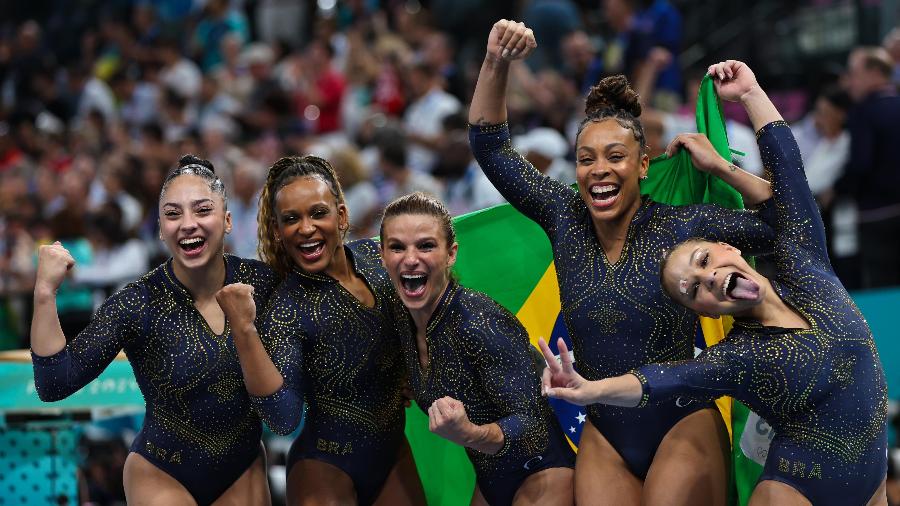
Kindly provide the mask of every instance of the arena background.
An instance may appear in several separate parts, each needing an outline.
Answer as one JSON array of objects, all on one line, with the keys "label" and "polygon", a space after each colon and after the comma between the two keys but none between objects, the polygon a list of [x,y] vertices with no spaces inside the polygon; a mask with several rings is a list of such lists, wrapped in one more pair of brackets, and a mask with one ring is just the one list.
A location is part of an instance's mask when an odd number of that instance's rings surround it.
[{"label": "arena background", "polygon": [[[848,84],[847,54],[860,46],[881,46],[900,63],[900,4],[896,0],[727,2],[723,1],[527,0],[518,1],[274,0],[0,0],[0,350],[0,482],[0,504],[122,504],[121,469],[130,441],[141,422],[141,400],[126,362],[118,362],[80,393],[53,405],[40,403],[34,392],[27,352],[30,311],[36,247],[61,238],[76,254],[78,265],[58,304],[67,336],[74,336],[105,296],[166,258],[156,235],[156,203],[162,176],[181,154],[190,152],[212,160],[226,183],[235,224],[227,249],[242,256],[255,256],[255,201],[267,167],[283,154],[313,152],[334,162],[348,194],[354,237],[370,237],[377,231],[379,209],[395,195],[421,189],[439,193],[458,216],[502,203],[472,160],[465,135],[465,114],[490,27],[499,18],[522,20],[534,28],[540,50],[514,72],[509,107],[516,148],[548,174],[572,182],[572,127],[581,118],[581,101],[592,80],[614,72],[632,74],[638,66],[650,63],[655,77],[646,84],[643,122],[656,155],[675,134],[692,128],[698,79],[709,64],[728,57],[748,62],[785,117],[815,152],[817,121],[841,121],[816,108],[817,100]],[[895,315],[900,303],[900,281],[880,278],[859,254],[867,245],[859,232],[860,212],[877,189],[858,186],[849,176],[817,169],[807,162],[807,172],[826,221],[833,264],[871,325],[887,375],[892,425],[890,437],[895,462],[900,351]],[[461,467],[459,450],[445,444],[446,462],[432,460],[428,478],[445,486],[429,498],[435,504],[462,504],[471,486],[471,472]],[[724,105],[726,123],[736,162],[750,171],[761,169],[741,108]],[[291,439],[266,434],[276,503],[283,495],[283,458]],[[541,322],[525,322],[532,332],[556,336],[562,329],[555,317]],[[496,210],[464,219],[495,224],[515,217]],[[533,288],[543,283],[546,265],[520,280]],[[891,473],[888,499],[900,504],[900,485]],[[525,240],[513,249],[531,252],[536,243]],[[517,313],[516,300],[492,294]],[[769,436],[764,425],[756,424],[760,441]],[[553,307],[553,297],[531,303]],[[886,183],[897,204],[900,190]]]}]

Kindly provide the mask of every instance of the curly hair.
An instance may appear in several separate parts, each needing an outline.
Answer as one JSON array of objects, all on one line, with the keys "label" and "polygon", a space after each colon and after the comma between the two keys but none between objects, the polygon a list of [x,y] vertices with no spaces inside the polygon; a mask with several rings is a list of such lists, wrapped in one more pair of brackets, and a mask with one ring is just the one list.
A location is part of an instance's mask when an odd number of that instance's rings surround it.
[{"label": "curly hair", "polygon": [[635,139],[639,143],[641,156],[647,152],[646,140],[642,125],[639,119],[642,109],[638,93],[632,89],[627,79],[622,75],[614,75],[602,79],[599,83],[592,87],[585,101],[585,111],[586,117],[579,126],[576,137],[576,143],[585,127],[590,123],[596,123],[610,118],[615,120],[624,128],[631,130]]},{"label": "curly hair", "polygon": [[280,190],[296,179],[303,177],[320,179],[327,184],[338,205],[345,203],[343,191],[334,169],[328,161],[313,155],[281,157],[269,169],[265,184],[259,198],[258,225],[258,254],[261,259],[283,276],[292,270],[293,262],[287,254],[281,241],[276,240],[277,222],[275,210],[275,200]]}]

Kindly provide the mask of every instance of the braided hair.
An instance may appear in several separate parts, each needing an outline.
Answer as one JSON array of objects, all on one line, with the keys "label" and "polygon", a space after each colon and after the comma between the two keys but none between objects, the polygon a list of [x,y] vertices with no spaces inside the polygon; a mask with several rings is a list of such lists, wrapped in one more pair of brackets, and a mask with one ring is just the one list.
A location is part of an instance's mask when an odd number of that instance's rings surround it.
[{"label": "braided hair", "polygon": [[258,254],[261,259],[283,276],[292,270],[293,262],[287,254],[281,241],[276,240],[277,222],[275,210],[275,200],[278,193],[295,179],[303,177],[319,179],[327,184],[338,205],[344,204],[344,194],[334,169],[328,161],[312,155],[290,156],[280,158],[270,167],[263,190],[259,198],[258,225]]}]

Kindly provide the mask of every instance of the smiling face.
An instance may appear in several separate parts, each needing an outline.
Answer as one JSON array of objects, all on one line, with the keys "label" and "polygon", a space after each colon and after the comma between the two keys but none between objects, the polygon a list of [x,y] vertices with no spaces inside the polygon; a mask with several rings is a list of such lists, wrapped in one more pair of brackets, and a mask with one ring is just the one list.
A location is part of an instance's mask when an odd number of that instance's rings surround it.
[{"label": "smiling face", "polygon": [[448,245],[446,233],[439,218],[425,214],[401,214],[387,218],[383,224],[382,245],[382,258],[386,269],[402,301],[417,321],[427,322],[450,281],[450,268],[454,265],[459,244]]},{"label": "smiling face", "polygon": [[231,231],[231,214],[225,210],[225,202],[222,195],[211,190],[208,182],[198,176],[185,174],[172,180],[160,200],[160,236],[178,266],[187,270],[202,268],[211,264],[212,259],[221,259],[224,250],[224,234]]},{"label": "smiling face", "polygon": [[347,206],[338,203],[329,186],[324,180],[318,177],[298,177],[279,190],[274,199],[274,212],[277,228],[277,235],[294,264],[309,273],[328,273],[337,255],[342,254],[343,243],[341,234],[348,226]]},{"label": "smiling face", "polygon": [[758,305],[763,301],[766,289],[763,277],[748,265],[740,254],[739,250],[727,244],[707,241],[687,241],[677,246],[668,257],[662,276],[662,282],[667,293],[680,304],[704,316],[718,316],[724,314],[737,314],[742,313]]},{"label": "smiling face", "polygon": [[596,222],[613,221],[631,217],[640,205],[639,179],[646,175],[649,164],[649,157],[641,152],[641,146],[630,129],[623,127],[613,118],[587,124],[578,138],[576,149],[576,179],[580,195],[588,206],[592,219]]}]

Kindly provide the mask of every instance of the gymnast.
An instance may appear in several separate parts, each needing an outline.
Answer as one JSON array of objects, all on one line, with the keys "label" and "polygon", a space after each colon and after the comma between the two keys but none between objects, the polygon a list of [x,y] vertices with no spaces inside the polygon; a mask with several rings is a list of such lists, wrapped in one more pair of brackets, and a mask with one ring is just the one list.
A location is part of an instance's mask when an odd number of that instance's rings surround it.
[{"label": "gymnast", "polygon": [[[659,276],[667,294],[678,303],[702,315],[733,315],[736,321],[729,335],[693,360],[646,365],[617,377],[588,382],[577,373],[563,351],[561,365],[550,359],[550,372],[543,381],[546,394],[580,404],[604,403],[622,406],[647,406],[680,396],[706,400],[727,394],[741,400],[771,424],[775,432],[761,477],[750,499],[749,505],[887,505],[885,482],[887,467],[887,398],[884,372],[868,325],[832,269],[827,253],[824,229],[818,209],[807,184],[799,151],[790,129],[757,83],[753,72],[742,62],[729,60],[710,67],[710,72],[723,87],[733,88],[746,109],[755,128],[764,164],[772,174],[775,213],[765,215],[776,232],[776,274],[771,280],[757,273],[741,256],[739,249],[724,243],[691,238],[680,243],[663,257]],[[553,357],[545,342],[539,343],[548,360]]]},{"label": "gymnast", "polygon": [[[640,197],[639,180],[646,177],[649,163],[637,96],[623,76],[607,77],[592,89],[586,101],[586,116],[575,140],[577,190],[543,176],[511,148],[506,120],[506,90],[511,60],[525,58],[536,45],[532,31],[520,23],[502,20],[493,25],[469,114],[471,148],[488,178],[514,207],[539,224],[550,239],[559,283],[562,311],[567,329],[573,341],[579,372],[590,380],[614,376],[649,363],[692,358],[699,318],[664,295],[658,277],[658,252],[692,236],[731,241],[752,255],[771,251],[774,233],[754,212],[703,205],[677,207],[661,204]],[[711,402],[684,402],[673,400],[642,411],[592,404],[581,437],[575,473],[576,502],[591,503],[601,496],[611,504],[726,504],[731,449],[723,419]],[[719,176],[742,194],[746,203],[756,205],[771,199],[769,183],[737,168],[715,152],[705,135],[682,133],[668,148],[669,153],[687,148],[696,168]]]},{"label": "gymnast", "polygon": [[393,284],[408,311],[398,322],[403,330],[403,349],[416,402],[428,414],[430,431],[465,447],[476,473],[477,485],[472,504],[511,505],[572,505],[574,455],[548,402],[541,395],[538,370],[543,369],[543,361],[533,355],[526,330],[512,314],[487,296],[459,285],[450,274],[458,248],[449,212],[442,202],[421,192],[397,198],[386,207],[380,233],[382,257]]},{"label": "gymnast", "polygon": [[305,427],[292,445],[287,460],[287,496],[289,504],[424,504],[424,494],[404,432],[406,369],[394,320],[403,307],[382,265],[378,245],[371,239],[342,243],[350,222],[341,187],[329,162],[316,156],[284,157],[272,164],[260,199],[259,234],[261,258],[284,277],[258,325],[252,287],[236,283],[222,289],[217,297],[231,324],[248,391],[263,420],[277,433],[288,434],[299,425],[306,404]]},{"label": "gymnast", "polygon": [[124,468],[124,489],[129,505],[212,504],[270,505],[264,450],[260,442],[261,422],[247,395],[229,327],[214,295],[223,285],[239,281],[253,287],[256,304],[264,304],[278,282],[274,272],[264,263],[224,254],[224,235],[232,230],[225,190],[211,163],[187,154],[165,180],[159,197],[160,235],[172,258],[111,296],[98,310],[87,327],[67,344],[56,310],[55,291],[76,262],[59,242],[39,248],[31,339],[36,390],[43,401],[56,401],[71,395],[98,376],[124,348],[147,406],[143,426],[132,444]]}]

